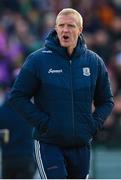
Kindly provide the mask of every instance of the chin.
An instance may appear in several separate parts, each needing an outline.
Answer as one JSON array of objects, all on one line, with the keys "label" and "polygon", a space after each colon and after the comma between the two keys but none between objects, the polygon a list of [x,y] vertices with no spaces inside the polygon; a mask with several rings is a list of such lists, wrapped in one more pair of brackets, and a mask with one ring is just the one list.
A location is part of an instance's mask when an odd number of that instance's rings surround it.
[{"label": "chin", "polygon": [[66,48],[70,46],[69,45],[64,43],[61,43],[61,46]]}]

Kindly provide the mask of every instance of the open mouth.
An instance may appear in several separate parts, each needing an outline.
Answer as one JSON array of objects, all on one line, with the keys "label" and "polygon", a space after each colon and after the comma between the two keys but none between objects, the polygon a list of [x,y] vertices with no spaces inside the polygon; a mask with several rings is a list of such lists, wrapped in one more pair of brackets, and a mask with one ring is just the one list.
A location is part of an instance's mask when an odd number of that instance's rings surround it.
[{"label": "open mouth", "polygon": [[67,35],[63,35],[63,39],[66,40],[70,39],[69,38],[69,36]]}]

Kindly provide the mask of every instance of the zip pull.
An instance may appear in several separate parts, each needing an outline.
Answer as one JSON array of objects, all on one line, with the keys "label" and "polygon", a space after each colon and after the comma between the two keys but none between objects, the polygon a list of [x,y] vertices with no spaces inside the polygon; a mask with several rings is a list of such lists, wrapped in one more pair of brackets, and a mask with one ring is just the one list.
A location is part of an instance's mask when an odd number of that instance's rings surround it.
[{"label": "zip pull", "polygon": [[72,60],[69,60],[70,64],[72,64]]}]

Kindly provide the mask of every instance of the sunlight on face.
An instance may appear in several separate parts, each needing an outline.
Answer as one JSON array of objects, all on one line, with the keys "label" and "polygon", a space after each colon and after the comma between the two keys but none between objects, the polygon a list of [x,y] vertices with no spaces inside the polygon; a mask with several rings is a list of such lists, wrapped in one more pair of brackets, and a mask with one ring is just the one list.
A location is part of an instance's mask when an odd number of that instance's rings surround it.
[{"label": "sunlight on face", "polygon": [[55,29],[57,33],[59,40],[60,43],[62,47],[65,47],[70,50],[73,51],[74,48],[76,47],[78,39],[79,36],[82,31],[82,27],[79,26],[78,20],[76,16],[69,14],[71,15],[60,15],[57,20]]}]

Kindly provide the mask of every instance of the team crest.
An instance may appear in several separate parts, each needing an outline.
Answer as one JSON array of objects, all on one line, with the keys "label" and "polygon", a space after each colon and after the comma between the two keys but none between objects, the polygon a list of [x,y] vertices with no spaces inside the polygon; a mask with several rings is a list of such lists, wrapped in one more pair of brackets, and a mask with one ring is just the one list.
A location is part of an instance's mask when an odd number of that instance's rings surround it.
[{"label": "team crest", "polygon": [[90,68],[86,67],[84,68],[83,69],[83,75],[86,76],[90,76],[91,72],[90,74]]}]

